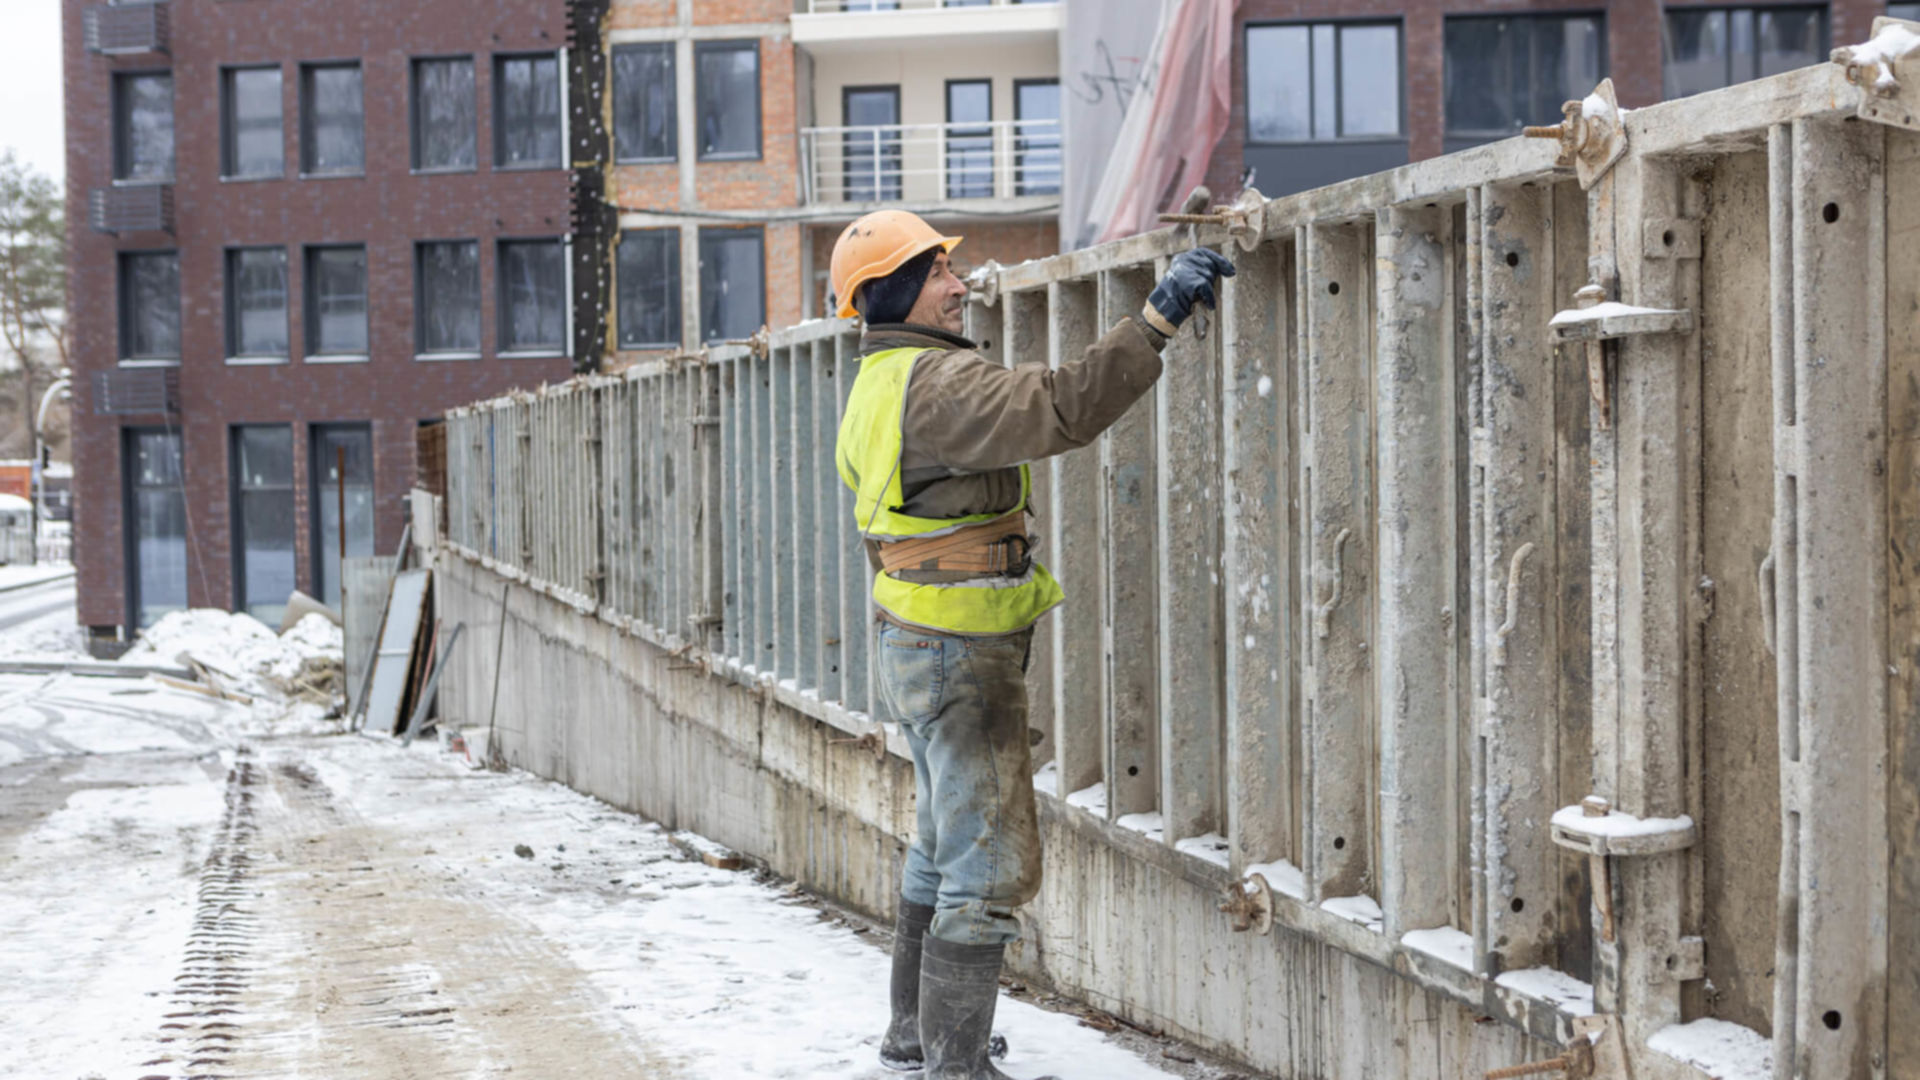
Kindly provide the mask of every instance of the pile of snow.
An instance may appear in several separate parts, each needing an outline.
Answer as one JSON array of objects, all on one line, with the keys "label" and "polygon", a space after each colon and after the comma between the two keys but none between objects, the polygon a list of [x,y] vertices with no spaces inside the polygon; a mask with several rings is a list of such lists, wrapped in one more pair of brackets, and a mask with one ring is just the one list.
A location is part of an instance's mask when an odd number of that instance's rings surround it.
[{"label": "pile of snow", "polygon": [[324,614],[307,615],[280,636],[250,615],[211,609],[193,609],[169,613],[142,634],[141,640],[120,659],[122,663],[204,669],[219,690],[245,695],[255,700],[329,702],[339,690],[343,679],[343,633]]}]

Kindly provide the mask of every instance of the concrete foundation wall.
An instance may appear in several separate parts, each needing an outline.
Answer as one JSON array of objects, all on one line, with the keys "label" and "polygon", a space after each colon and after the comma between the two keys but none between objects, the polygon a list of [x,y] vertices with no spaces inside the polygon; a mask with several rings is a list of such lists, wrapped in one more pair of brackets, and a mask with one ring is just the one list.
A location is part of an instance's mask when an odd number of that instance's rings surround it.
[{"label": "concrete foundation wall", "polygon": [[[453,725],[486,727],[491,714],[506,761],[675,828],[692,830],[766,862],[774,871],[879,919],[890,918],[913,811],[912,765],[895,754],[880,760],[839,731],[738,682],[709,676],[635,635],[448,552],[435,563],[440,618],[467,624],[468,647],[455,652],[442,685],[441,711]],[[1216,906],[1228,878],[1143,838],[1041,796],[1045,871],[1041,896],[1022,912],[1028,936],[1011,957],[1016,970],[1148,1030],[1170,1033],[1279,1077],[1456,1077],[1558,1052],[1505,1024],[1481,1023],[1483,1013],[1331,945],[1279,928],[1269,937],[1231,934]],[[496,647],[513,659],[499,668],[497,707],[493,703]],[[503,588],[507,591],[504,646],[500,636]]]}]

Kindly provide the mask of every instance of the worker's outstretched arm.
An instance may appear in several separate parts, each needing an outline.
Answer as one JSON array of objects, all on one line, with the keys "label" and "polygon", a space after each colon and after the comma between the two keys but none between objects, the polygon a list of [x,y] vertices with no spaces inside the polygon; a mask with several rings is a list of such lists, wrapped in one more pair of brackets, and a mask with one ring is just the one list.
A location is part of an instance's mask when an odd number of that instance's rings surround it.
[{"label": "worker's outstretched arm", "polygon": [[1190,314],[1195,301],[1215,306],[1215,279],[1235,272],[1226,258],[1204,248],[1179,254],[1140,315],[1118,323],[1077,358],[1053,370],[1034,362],[1007,368],[967,350],[931,355],[919,361],[907,397],[903,429],[908,455],[960,470],[988,470],[1044,458],[1089,445],[1151,387],[1163,370],[1159,350]]}]

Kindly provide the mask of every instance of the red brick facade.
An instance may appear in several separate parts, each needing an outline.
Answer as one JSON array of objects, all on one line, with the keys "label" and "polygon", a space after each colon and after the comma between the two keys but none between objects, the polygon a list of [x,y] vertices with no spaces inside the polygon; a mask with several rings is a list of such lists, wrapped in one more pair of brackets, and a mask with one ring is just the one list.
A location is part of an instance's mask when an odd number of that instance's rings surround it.
[{"label": "red brick facade", "polygon": [[[1334,21],[1399,17],[1403,27],[1405,116],[1410,158],[1416,161],[1441,154],[1445,135],[1443,26],[1446,15],[1561,11],[1584,14],[1604,10],[1606,21],[1606,65],[1623,107],[1642,107],[1662,99],[1662,12],[1669,7],[1726,7],[1732,0],[1677,0],[1663,5],[1659,0],[1531,0],[1521,3],[1480,0],[1444,4],[1438,0],[1242,0],[1233,52],[1233,122],[1215,149],[1207,180],[1214,192],[1229,196],[1238,189],[1237,179],[1244,166],[1247,123],[1245,26],[1249,23],[1319,20]],[[1830,40],[1836,44],[1867,39],[1874,17],[1886,13],[1882,0],[1834,0],[1828,7]],[[1545,116],[1535,122],[1555,123],[1559,116]]]},{"label": "red brick facade", "polygon": [[[405,514],[401,499],[411,485],[416,425],[454,405],[568,376],[567,358],[503,358],[496,354],[494,246],[499,238],[564,236],[568,231],[568,174],[561,169],[497,173],[492,165],[492,55],[557,50],[566,40],[564,0],[170,0],[171,54],[113,59],[85,51],[82,12],[98,0],[64,0],[70,308],[74,330],[75,523],[80,622],[104,628],[128,624],[121,448],[122,427],[178,426],[184,437],[188,518],[188,599],[193,606],[231,607],[235,596],[229,461],[230,424],[290,423],[295,446],[296,566],[301,586],[313,587],[308,425],[330,422],[372,423],[377,550],[397,545]],[[117,366],[116,252],[143,249],[177,249],[181,288],[180,416],[96,415],[93,377]],[[112,72],[170,68],[174,78],[175,233],[105,235],[87,227],[88,192],[112,185]],[[481,257],[482,359],[414,360],[414,241],[432,239],[476,240]],[[414,175],[410,170],[409,59],[450,54],[475,57],[479,130],[477,171],[449,175]],[[302,244],[365,243],[368,266],[369,360],[364,363],[311,363],[302,356]],[[229,366],[225,361],[224,250],[240,245],[277,245],[288,251],[292,357],[285,365]],[[302,61],[357,60],[364,65],[366,171],[362,178],[300,179],[298,66]],[[220,68],[231,64],[279,64],[283,80],[284,179],[228,182],[220,179]]]}]

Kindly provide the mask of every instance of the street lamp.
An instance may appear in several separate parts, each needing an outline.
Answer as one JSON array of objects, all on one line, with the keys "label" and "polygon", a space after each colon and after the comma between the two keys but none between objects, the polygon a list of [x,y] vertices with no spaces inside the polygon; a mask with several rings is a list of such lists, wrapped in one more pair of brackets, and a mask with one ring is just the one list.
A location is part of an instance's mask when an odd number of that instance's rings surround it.
[{"label": "street lamp", "polygon": [[69,369],[62,368],[56,381],[47,388],[37,409],[32,432],[30,544],[31,562],[37,566],[39,557],[39,528],[43,512],[42,505],[44,495],[43,452],[42,438],[47,410],[58,394],[62,401],[70,398],[71,373]]}]

